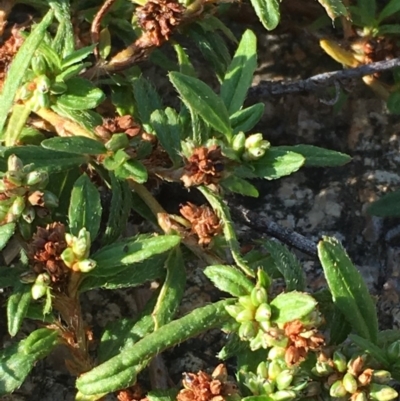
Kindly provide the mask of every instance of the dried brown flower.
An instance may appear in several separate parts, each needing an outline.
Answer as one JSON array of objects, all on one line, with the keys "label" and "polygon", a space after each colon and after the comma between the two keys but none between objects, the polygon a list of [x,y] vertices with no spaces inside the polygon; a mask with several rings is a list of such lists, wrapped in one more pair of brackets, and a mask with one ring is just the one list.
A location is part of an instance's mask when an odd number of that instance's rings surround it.
[{"label": "dried brown flower", "polygon": [[309,329],[305,328],[302,322],[298,320],[294,320],[285,324],[284,329],[286,337],[289,339],[289,343],[286,349],[285,357],[285,361],[288,366],[291,366],[305,359],[309,350],[318,350],[325,342],[323,335],[315,329]]},{"label": "dried brown flower", "polygon": [[149,399],[143,395],[145,395],[145,393],[141,386],[137,383],[136,384],[126,389],[118,391],[117,395],[117,399],[120,401],[146,401]]},{"label": "dried brown flower", "polygon": [[150,40],[154,46],[159,46],[166,40],[168,40],[175,27],[178,26],[182,19],[184,10],[185,10],[183,6],[177,2],[169,0],[150,0],[143,6],[137,8],[136,15],[137,15],[139,24],[149,37]]},{"label": "dried brown flower", "polygon": [[191,232],[199,237],[199,245],[207,245],[211,242],[212,238],[217,235],[222,233],[222,228],[220,220],[218,217],[210,207],[206,205],[197,206],[189,202],[185,205],[181,206],[180,212],[191,224]]},{"label": "dried brown flower", "polygon": [[52,223],[45,228],[41,227],[37,227],[37,231],[33,236],[31,243],[29,244],[30,252],[30,258],[33,262],[33,268],[36,273],[48,272],[53,283],[58,283],[64,280],[68,274],[69,270],[62,260],[61,257],[62,252],[66,249],[67,245],[65,241],[65,226],[60,223]]},{"label": "dried brown flower", "polygon": [[235,383],[228,381],[226,369],[224,365],[220,363],[211,375],[201,371],[196,374],[192,373],[184,373],[183,386],[185,387],[179,393],[177,397],[177,401],[221,401],[225,400],[227,396],[238,394],[238,389]]},{"label": "dried brown flower", "polygon": [[214,145],[209,148],[201,147],[194,149],[193,153],[187,161],[184,168],[185,172],[181,178],[185,186],[188,187],[195,185],[203,185],[217,184],[221,177],[221,173],[224,168],[223,157],[219,146]]}]

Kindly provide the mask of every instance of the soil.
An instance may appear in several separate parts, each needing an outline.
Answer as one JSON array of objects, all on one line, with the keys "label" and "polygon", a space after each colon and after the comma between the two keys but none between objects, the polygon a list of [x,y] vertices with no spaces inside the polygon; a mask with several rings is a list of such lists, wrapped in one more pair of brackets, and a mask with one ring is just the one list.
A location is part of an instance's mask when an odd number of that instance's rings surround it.
[{"label": "soil", "polygon": [[[381,329],[400,328],[399,292],[400,288],[400,235],[399,220],[371,217],[366,214],[366,207],[383,194],[400,187],[400,117],[388,113],[385,103],[360,81],[356,83],[341,105],[328,105],[322,102],[333,95],[328,90],[317,94],[295,94],[260,100],[265,102],[265,114],[254,132],[262,132],[273,145],[310,144],[344,152],[352,156],[352,161],[344,167],[303,169],[288,177],[275,181],[254,182],[261,192],[257,200],[237,197],[236,201],[277,223],[294,230],[316,243],[323,235],[334,236],[341,240],[377,300]],[[232,25],[236,34],[250,26],[257,31],[259,51],[259,67],[254,78],[254,86],[260,81],[282,79],[289,80],[309,77],[318,73],[340,69],[319,47],[316,37],[291,20],[284,20],[281,27],[272,33],[265,32],[250,15],[251,25],[242,22]],[[38,363],[22,387],[12,395],[0,400],[53,401],[74,400],[74,378],[70,377],[63,364],[63,352],[59,351],[45,360]],[[216,356],[224,337],[216,330],[182,344],[163,355],[171,381],[177,384],[183,372],[195,372],[199,370],[212,370],[218,363]],[[83,294],[82,301],[88,323],[93,325],[95,336],[100,334],[105,325],[123,316],[133,316],[137,310],[137,291],[131,290],[104,291],[100,290]],[[189,273],[188,285],[180,315],[196,307],[217,299],[218,294],[202,273],[202,265],[188,265]],[[325,284],[318,261],[296,251],[306,271],[310,291],[322,288]],[[244,243],[258,235],[239,223],[237,228]],[[115,395],[108,395],[107,400],[115,400]],[[27,325],[24,329],[27,333],[32,326]],[[329,34],[336,33],[327,26]],[[167,195],[161,191],[160,199]],[[138,229],[133,223],[131,230]]]}]

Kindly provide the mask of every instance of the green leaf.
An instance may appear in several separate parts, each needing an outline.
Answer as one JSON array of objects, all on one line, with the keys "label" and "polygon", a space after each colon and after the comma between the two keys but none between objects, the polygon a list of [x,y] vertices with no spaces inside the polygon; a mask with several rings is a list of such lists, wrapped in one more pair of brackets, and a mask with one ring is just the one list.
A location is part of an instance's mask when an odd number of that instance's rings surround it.
[{"label": "green leaf", "polygon": [[185,50],[179,43],[174,43],[173,46],[177,56],[179,67],[179,71],[183,74],[195,77],[197,76],[196,72],[190,60],[190,59]]},{"label": "green leaf", "polygon": [[283,146],[275,147],[275,149],[280,149],[294,152],[302,155],[305,159],[304,166],[311,167],[332,167],[341,166],[350,162],[352,158],[348,155],[335,151],[310,145],[296,145],[294,146]]},{"label": "green leaf", "polygon": [[320,4],[324,7],[326,12],[331,19],[333,20],[338,17],[342,16],[346,18],[349,18],[349,12],[347,8],[344,5],[342,0],[318,0]]},{"label": "green leaf", "polygon": [[165,111],[161,110],[156,110],[151,114],[150,123],[155,132],[156,135],[159,140],[162,147],[168,154],[175,165],[179,165],[181,161],[180,151],[181,153],[181,137],[178,116],[174,110],[168,107]]},{"label": "green leaf", "polygon": [[260,120],[264,112],[265,107],[265,103],[257,103],[253,105],[244,109],[238,111],[230,116],[230,122],[234,133],[236,134],[241,131],[246,132],[250,131]]},{"label": "green leaf", "polygon": [[389,97],[387,101],[387,106],[390,113],[395,114],[400,114],[400,91],[395,91],[389,95]]},{"label": "green leaf", "polygon": [[66,92],[60,96],[57,97],[57,104],[70,109],[77,110],[81,110],[92,109],[98,106],[106,98],[103,92],[89,81],[85,79],[78,77],[73,77],[66,81],[66,84],[68,88]]},{"label": "green leaf", "polygon": [[4,266],[0,266],[0,288],[12,287],[12,286],[20,284],[20,276],[24,271],[24,270],[16,267]]},{"label": "green leaf", "polygon": [[117,179],[111,171],[110,176],[111,191],[112,195],[108,218],[102,239],[102,244],[105,245],[114,242],[122,233],[126,226],[130,211],[132,207],[132,197],[128,182],[125,180],[121,181]]},{"label": "green leaf", "polygon": [[206,31],[214,32],[216,30],[221,30],[221,31],[226,37],[227,38],[234,43],[237,44],[238,42],[235,36],[231,30],[227,26],[227,25],[214,15],[210,14],[208,14],[203,16],[203,18],[198,20],[197,23],[199,25]]},{"label": "green leaf", "polygon": [[141,77],[133,80],[133,92],[136,103],[137,110],[141,120],[142,124],[150,124],[150,117],[154,110],[163,109],[163,105],[160,97],[155,89],[147,79]]},{"label": "green leaf", "polygon": [[6,246],[9,240],[13,235],[15,231],[15,223],[9,223],[0,226],[0,251]]},{"label": "green leaf", "polygon": [[263,25],[267,30],[272,30],[276,28],[279,23],[280,19],[279,0],[251,0],[251,3],[259,19]]},{"label": "green leaf", "polygon": [[295,320],[300,320],[308,316],[316,307],[317,303],[315,299],[310,295],[302,292],[293,291],[288,293],[282,293],[272,300],[270,304],[272,308],[272,321],[275,323],[281,324]]},{"label": "green leaf", "polygon": [[115,174],[118,178],[122,179],[126,179],[130,178],[140,184],[142,184],[146,182],[148,178],[148,173],[146,167],[140,162],[136,160],[128,160],[120,166],[115,169]]},{"label": "green leaf", "polygon": [[[398,35],[400,32],[400,24],[383,24],[385,25],[381,25],[378,27],[376,37],[383,35]],[[390,94],[389,97],[390,99]]]},{"label": "green leaf", "polygon": [[165,267],[167,271],[167,275],[160,292],[152,316],[155,322],[155,330],[168,323],[173,319],[178,309],[183,296],[186,282],[186,272],[182,255],[181,249],[178,247],[172,249],[166,261]]},{"label": "green leaf", "polygon": [[153,256],[167,251],[176,246],[180,243],[180,237],[176,235],[163,235],[152,237],[145,235],[138,235],[102,248],[90,257],[97,262],[97,266],[87,275],[100,276],[112,276],[124,270],[134,264],[147,259]]},{"label": "green leaf", "polygon": [[19,330],[24,319],[30,304],[32,298],[31,291],[31,286],[23,283],[18,283],[14,288],[12,293],[7,302],[7,313],[8,331],[11,336],[15,336]]},{"label": "green leaf", "polygon": [[110,89],[111,89],[111,99],[112,103],[116,108],[117,112],[120,116],[127,115],[134,115],[135,111],[133,91],[132,91],[130,86],[117,86],[113,85]]},{"label": "green leaf", "polygon": [[318,245],[318,254],[332,295],[333,301],[345,316],[357,334],[375,343],[377,342],[378,324],[375,305],[363,280],[361,275],[353,265],[341,244],[334,238],[325,237]]},{"label": "green leaf", "polygon": [[221,220],[223,224],[223,231],[225,239],[227,243],[232,254],[233,258],[235,262],[248,276],[252,277],[256,276],[252,270],[248,265],[246,261],[242,256],[239,243],[237,239],[235,230],[234,229],[231,216],[228,208],[219,195],[216,194],[206,187],[201,186],[197,188],[205,197],[210,204],[214,211]]},{"label": "green leaf", "polygon": [[132,269],[125,269],[112,276],[95,276],[90,273],[85,274],[85,277],[79,288],[80,293],[90,290],[99,288],[108,289],[115,289],[132,287],[136,287],[155,280],[159,280],[164,278],[166,272],[165,269],[165,264],[168,254],[165,252],[161,254],[153,256],[141,262],[136,263]]},{"label": "green leaf", "polygon": [[376,11],[376,0],[358,0],[357,3],[357,8],[362,19],[361,21],[364,26],[371,26],[374,24]]},{"label": "green leaf", "polygon": [[382,22],[383,20],[400,11],[400,4],[398,0],[390,0],[385,6],[379,14],[378,19],[378,23]]},{"label": "green leaf", "polygon": [[112,392],[126,387],[136,380],[137,375],[143,366],[138,367],[142,361],[147,360],[167,349],[186,340],[212,328],[220,326],[230,318],[224,307],[232,301],[230,300],[225,300],[199,308],[177,320],[171,322],[161,327],[157,330],[147,335],[131,347],[125,349],[123,353],[112,358],[79,377],[76,383],[78,390],[84,394],[95,394],[107,392]]},{"label": "green leaf", "polygon": [[206,122],[217,131],[223,133],[228,139],[232,136],[228,113],[224,104],[220,98],[204,83],[196,78],[187,76],[177,72],[171,72],[169,75],[170,80],[178,92],[181,97],[183,102],[190,108],[196,111],[202,118]]},{"label": "green leaf", "polygon": [[7,149],[4,153],[4,158],[7,159],[10,155],[14,154],[20,158],[23,161],[24,165],[33,163],[36,169],[43,169],[50,173],[58,172],[67,170],[73,167],[87,163],[88,160],[86,156],[78,155],[70,153],[55,151],[42,148],[38,146],[25,146],[21,147],[12,147]]},{"label": "green leaf", "polygon": [[238,193],[244,196],[258,197],[259,193],[257,189],[252,184],[245,180],[233,175],[231,175],[221,181],[220,183],[222,187],[232,192]]},{"label": "green leaf", "polygon": [[96,44],[92,44],[94,45],[87,46],[79,49],[73,52],[63,59],[61,65],[61,70],[65,70],[66,68],[71,66],[83,60],[87,57],[92,54],[96,46]]},{"label": "green leaf", "polygon": [[246,30],[243,35],[232,61],[228,68],[221,86],[221,96],[230,116],[240,110],[246,97],[248,89],[251,85],[254,73],[257,66],[257,44],[255,34],[250,30]]},{"label": "green leaf", "polygon": [[104,145],[99,141],[89,138],[81,136],[75,136],[71,137],[56,137],[44,140],[41,144],[41,146],[47,149],[51,149],[57,151],[62,151],[71,153],[92,155],[96,155],[105,154],[107,151]]},{"label": "green leaf", "polygon": [[305,276],[302,268],[300,263],[293,253],[288,250],[285,246],[275,241],[267,241],[262,244],[270,253],[274,261],[275,265],[284,277],[287,291],[294,291],[292,290],[305,291]]},{"label": "green leaf", "polygon": [[58,343],[58,334],[56,330],[42,328],[33,332],[24,340],[7,348],[3,349],[0,353],[0,396],[12,393],[16,389],[20,387],[36,362],[49,354]]},{"label": "green leaf", "polygon": [[55,10],[55,14],[56,18],[59,22],[59,24],[55,38],[53,39],[52,46],[58,53],[64,56],[69,54],[73,52],[74,48],[74,28],[72,24],[71,16],[70,1],[68,0],[50,0],[49,5]]},{"label": "green leaf", "polygon": [[212,67],[216,74],[219,81],[221,82],[226,72],[226,70],[231,60],[231,58],[225,42],[217,32],[208,32],[204,30],[199,26],[193,25],[188,33],[199,49],[206,60]]},{"label": "green leaf", "polygon": [[[102,163],[103,167],[108,170],[112,172],[123,165],[126,161],[130,159],[129,155],[122,149],[118,149],[115,153],[105,157]],[[129,177],[129,175],[127,176],[123,176],[120,178],[125,178]],[[126,169],[122,169],[123,172]]]},{"label": "green leaf", "polygon": [[68,213],[69,219],[69,225],[71,233],[76,236],[82,228],[86,228],[90,233],[90,240],[93,242],[97,235],[100,226],[102,210],[99,191],[95,185],[91,182],[89,177],[85,174],[82,174],[75,183],[71,194],[70,205]]},{"label": "green leaf", "polygon": [[23,129],[28,119],[31,112],[31,108],[28,102],[24,104],[14,104],[12,111],[7,127],[4,137],[6,147],[7,146],[13,146],[17,144]]},{"label": "green leaf", "polygon": [[103,123],[101,115],[91,110],[74,110],[64,107],[59,104],[55,105],[52,105],[51,108],[53,110],[58,114],[71,120],[78,123],[89,131],[94,131],[96,126],[101,125]]},{"label": "green leaf", "polygon": [[8,114],[14,102],[15,95],[23,80],[32,58],[36,50],[42,41],[45,35],[47,29],[50,25],[53,19],[54,14],[52,10],[50,10],[36,27],[32,31],[28,37],[24,42],[15,56],[11,65],[7,73],[2,92],[0,96],[0,134],[2,133]]},{"label": "green leaf", "polygon": [[278,147],[273,147],[268,149],[263,157],[251,163],[252,168],[253,167],[255,176],[269,180],[277,179],[283,176],[289,175],[295,172],[305,163],[305,159],[302,155],[282,149]]},{"label": "green leaf", "polygon": [[224,265],[212,265],[214,266],[209,266],[204,270],[204,274],[208,277],[219,290],[226,292],[236,297],[239,297],[245,295],[249,295],[254,287],[254,283],[245,276],[241,271],[236,268],[232,266]]},{"label": "green leaf", "polygon": [[374,202],[369,206],[367,210],[368,214],[383,217],[400,217],[400,190],[394,192],[386,194],[380,199]]},{"label": "green leaf", "polygon": [[349,335],[350,340],[354,342],[362,351],[367,353],[370,355],[386,369],[389,369],[390,365],[390,361],[386,358],[385,351],[378,346],[367,340],[366,339],[354,334]]}]

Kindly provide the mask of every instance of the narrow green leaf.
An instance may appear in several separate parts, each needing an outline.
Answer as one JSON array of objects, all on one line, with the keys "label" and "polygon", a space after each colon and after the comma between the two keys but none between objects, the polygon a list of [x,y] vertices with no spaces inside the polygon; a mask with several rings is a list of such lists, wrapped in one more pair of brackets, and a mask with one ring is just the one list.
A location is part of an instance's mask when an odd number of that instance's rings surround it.
[{"label": "narrow green leaf", "polygon": [[214,193],[207,188],[202,186],[198,187],[200,192],[204,195],[217,215],[221,220],[223,224],[223,231],[225,239],[228,244],[234,260],[237,265],[244,271],[244,273],[253,278],[255,275],[254,271],[249,267],[246,261],[242,256],[240,250],[240,246],[236,236],[236,233],[233,226],[232,221],[228,207],[226,205],[219,196]]},{"label": "narrow green leaf", "polygon": [[86,228],[90,233],[91,241],[94,241],[100,227],[102,209],[99,192],[96,186],[91,182],[89,177],[85,174],[82,174],[75,183],[71,194],[70,205],[68,213],[69,219],[69,225],[71,233],[76,236],[82,228]]},{"label": "narrow green leaf", "polygon": [[125,180],[121,181],[116,178],[114,174],[110,171],[110,180],[112,196],[109,211],[109,215],[102,239],[102,244],[105,245],[112,243],[121,235],[126,226],[130,211],[132,207],[132,197],[128,182]]},{"label": "narrow green leaf", "polygon": [[228,113],[224,104],[220,98],[205,83],[195,78],[176,72],[169,73],[170,80],[180,95],[183,101],[188,107],[194,110],[211,126],[217,131],[223,133],[228,139],[232,136]]},{"label": "narrow green leaf", "polygon": [[380,199],[374,202],[369,206],[367,210],[368,214],[383,217],[400,217],[400,190],[386,194]]},{"label": "narrow green leaf", "polygon": [[221,96],[230,116],[240,110],[246,97],[249,88],[252,82],[254,72],[257,66],[257,48],[256,35],[251,31],[247,29],[243,35],[232,61],[228,68],[221,86]]},{"label": "narrow green leaf", "polygon": [[[386,35],[398,35],[400,32],[400,25],[398,24],[383,24],[385,25],[380,25],[377,30],[377,36]],[[391,96],[393,94],[392,92]]]},{"label": "narrow green leaf", "polygon": [[179,43],[174,43],[173,46],[177,56],[179,67],[179,71],[183,74],[195,77],[197,76],[196,72],[190,60],[190,59],[185,50]]},{"label": "narrow green leaf", "polygon": [[305,163],[305,159],[302,155],[282,149],[278,147],[273,147],[266,151],[266,153],[263,157],[251,163],[251,165],[254,169],[254,174],[255,176],[269,180],[277,179],[283,176],[289,175],[295,172]]},{"label": "narrow green leaf", "polygon": [[251,0],[251,3],[260,21],[267,30],[272,30],[276,28],[279,23],[280,19],[279,0]]},{"label": "narrow green leaf", "polygon": [[114,85],[110,87],[111,91],[111,100],[113,104],[116,108],[117,112],[120,116],[127,115],[134,115],[135,113],[134,99],[133,92],[130,87],[124,86],[118,86]]},{"label": "narrow green leaf", "polygon": [[378,23],[382,22],[383,20],[400,11],[400,2],[397,0],[390,0],[385,6],[379,14],[378,21]]},{"label": "narrow green leaf", "polygon": [[257,103],[253,105],[238,111],[230,116],[230,122],[234,133],[236,134],[241,131],[246,132],[250,131],[260,120],[264,112],[265,107],[265,103]]},{"label": "narrow green leaf", "polygon": [[113,276],[96,276],[91,274],[91,272],[85,274],[85,277],[79,288],[80,293],[90,290],[99,288],[108,289],[114,289],[136,287],[155,280],[163,279],[165,275],[165,263],[168,254],[165,251],[164,253],[153,256],[141,262],[136,263],[130,268],[126,268]]},{"label": "narrow green leaf", "polygon": [[142,184],[146,182],[148,178],[148,173],[146,167],[142,163],[137,160],[131,160],[126,161],[120,166],[115,169],[115,174],[118,178],[122,179],[126,179],[130,178],[140,184]]},{"label": "narrow green leaf", "polygon": [[259,195],[257,188],[247,181],[236,176],[231,175],[224,179],[220,182],[222,187],[232,192],[240,194],[244,196],[258,197]]},{"label": "narrow green leaf", "polygon": [[72,137],[57,137],[51,138],[44,140],[41,144],[42,147],[53,150],[79,154],[96,155],[105,154],[107,151],[104,145],[99,141],[89,138],[81,136],[74,136]]},{"label": "narrow green leaf", "polygon": [[59,104],[51,105],[51,109],[60,115],[78,123],[89,131],[94,131],[96,126],[102,125],[102,119],[101,115],[97,113],[92,110],[74,110],[64,107]]},{"label": "narrow green leaf", "polygon": [[178,309],[183,296],[186,282],[186,272],[182,255],[181,249],[177,247],[171,251],[166,261],[165,267],[167,271],[167,275],[160,292],[152,315],[155,322],[155,330],[156,330],[168,323],[173,319]]},{"label": "narrow green leaf", "polygon": [[378,324],[375,306],[361,275],[353,265],[341,244],[334,238],[325,237],[318,245],[318,253],[334,302],[342,312],[357,334],[374,343],[377,342]]},{"label": "narrow green leaf", "polygon": [[30,304],[32,298],[31,291],[31,286],[26,284],[18,283],[14,288],[12,293],[7,302],[7,313],[8,331],[11,336],[15,336],[20,328],[23,320],[24,319]]},{"label": "narrow green leaf", "polygon": [[348,155],[335,151],[310,145],[297,145],[293,146],[279,146],[274,148],[283,150],[290,151],[300,154],[305,158],[304,166],[311,167],[330,167],[341,166],[350,162],[352,158]]},{"label": "narrow green leaf", "polygon": [[31,108],[29,102],[23,104],[16,104],[13,106],[12,113],[10,117],[4,137],[6,147],[7,146],[12,146],[16,145],[19,139],[23,129],[28,119],[31,112]]},{"label": "narrow green leaf", "polygon": [[96,46],[96,44],[92,44],[94,45],[87,46],[79,49],[73,52],[66,57],[62,60],[61,69],[61,70],[65,70],[68,67],[83,60],[87,57],[92,54],[94,49]]},{"label": "narrow green leaf", "polygon": [[133,92],[136,103],[137,110],[141,120],[142,124],[150,124],[150,117],[154,110],[163,109],[163,105],[160,96],[150,82],[141,76],[133,81]]},{"label": "narrow green leaf", "polygon": [[78,155],[69,153],[50,150],[42,148],[39,146],[25,146],[21,147],[12,147],[7,149],[4,154],[7,159],[10,155],[14,154],[22,160],[24,164],[34,163],[36,169],[42,169],[46,170],[50,173],[58,172],[67,170],[73,167],[87,163],[88,159],[86,156]]},{"label": "narrow green leaf", "polygon": [[150,119],[150,123],[155,132],[156,135],[159,140],[162,147],[168,154],[175,165],[179,165],[182,159],[180,155],[181,147],[180,129],[179,124],[178,116],[174,110],[168,107],[165,111],[161,110],[157,110],[152,113]]},{"label": "narrow green leaf", "polygon": [[268,250],[272,257],[275,265],[284,277],[287,291],[295,291],[293,290],[304,291],[305,289],[305,276],[302,268],[300,263],[293,253],[288,250],[285,246],[275,241],[267,241],[262,244]]},{"label": "narrow green leaf", "polygon": [[7,77],[4,83],[3,89],[0,98],[0,136],[3,131],[4,126],[9,112],[14,101],[15,95],[23,80],[26,71],[30,65],[31,59],[44,37],[47,29],[52,22],[54,14],[51,9],[33,30],[26,40],[25,40],[15,57],[7,73]]},{"label": "narrow green leaf", "polygon": [[70,109],[77,110],[81,110],[92,109],[98,106],[106,98],[103,92],[89,81],[85,79],[78,77],[74,77],[69,79],[65,82],[68,88],[66,92],[60,96],[57,97],[57,104]]},{"label": "narrow green leaf", "polygon": [[146,336],[131,347],[126,349],[124,353],[116,356],[79,377],[76,383],[78,390],[85,394],[95,394],[115,391],[127,387],[130,383],[134,382],[139,371],[137,367],[143,360],[147,360],[155,355],[160,353],[164,350],[171,347],[212,328],[220,326],[230,318],[224,307],[231,303],[231,300],[224,300],[195,310],[187,315],[177,320],[171,322]]},{"label": "narrow green leaf", "polygon": [[9,223],[0,226],[0,251],[6,246],[9,240],[13,235],[15,231],[15,223]]},{"label": "narrow green leaf", "polygon": [[0,266],[0,288],[12,287],[12,286],[20,284],[20,280],[19,276],[24,272],[24,270],[16,267],[4,266]]},{"label": "narrow green leaf", "polygon": [[204,15],[204,18],[198,20],[197,22],[204,30],[208,31],[213,32],[216,30],[221,30],[221,31],[226,37],[227,38],[234,43],[237,44],[238,42],[235,36],[231,30],[227,26],[227,25],[214,15],[210,14],[206,14],[208,15]]},{"label": "narrow green leaf", "polygon": [[366,26],[372,26],[375,20],[376,8],[376,0],[357,0],[357,7],[362,19],[362,23]]},{"label": "narrow green leaf", "polygon": [[145,235],[139,235],[102,248],[90,257],[97,262],[97,267],[88,274],[95,276],[112,276],[120,272],[129,266],[147,259],[153,256],[167,251],[176,246],[180,243],[180,237],[176,235],[163,235],[152,237]]},{"label": "narrow green leaf", "polygon": [[359,336],[354,334],[349,335],[350,340],[354,342],[362,351],[369,354],[387,370],[390,366],[390,361],[386,357],[384,349],[383,349],[371,342]]},{"label": "narrow green leaf", "polygon": [[294,291],[287,293],[282,293],[272,300],[270,304],[272,308],[272,321],[276,323],[281,324],[295,320],[300,320],[310,314],[315,308],[317,304],[316,300],[311,295],[301,292]]},{"label": "narrow green leaf", "polygon": [[241,271],[236,268],[232,266],[224,265],[212,265],[214,266],[209,266],[204,270],[204,274],[208,277],[219,290],[226,292],[234,296],[239,297],[245,295],[249,295],[254,287],[254,283],[245,276]]},{"label": "narrow green leaf", "polygon": [[57,331],[43,328],[33,332],[24,340],[5,349],[0,352],[0,396],[10,394],[15,390],[20,387],[36,362],[49,354],[58,343],[58,335]]},{"label": "narrow green leaf", "polygon": [[333,20],[338,17],[342,16],[346,18],[349,18],[349,12],[347,8],[344,5],[342,0],[318,0],[320,4],[324,7],[326,12],[331,19]]}]

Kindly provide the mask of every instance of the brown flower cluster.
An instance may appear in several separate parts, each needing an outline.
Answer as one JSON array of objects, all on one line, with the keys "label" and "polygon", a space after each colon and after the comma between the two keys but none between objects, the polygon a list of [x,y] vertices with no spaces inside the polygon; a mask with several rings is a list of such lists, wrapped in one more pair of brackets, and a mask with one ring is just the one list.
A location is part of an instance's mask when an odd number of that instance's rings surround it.
[{"label": "brown flower cluster", "polygon": [[7,72],[9,66],[15,54],[23,43],[23,39],[19,32],[19,28],[12,28],[10,37],[6,40],[4,42],[0,47],[0,92],[2,89],[3,85]]},{"label": "brown flower cluster", "polygon": [[108,141],[114,133],[124,133],[130,137],[138,136],[142,131],[140,124],[137,123],[132,116],[128,115],[123,116],[118,116],[114,118],[108,118],[104,119],[103,124],[96,127],[95,131],[98,136],[106,141]]},{"label": "brown flower cluster", "polygon": [[179,393],[177,397],[177,401],[222,401],[226,400],[226,397],[238,394],[238,390],[237,385],[233,382],[228,381],[227,371],[224,365],[220,363],[211,375],[201,371],[196,374],[192,373],[184,373],[183,386],[185,387]]},{"label": "brown flower cluster", "polygon": [[209,206],[205,205],[197,206],[189,202],[185,205],[181,206],[180,212],[184,218],[188,220],[191,224],[191,232],[199,237],[199,245],[208,245],[211,241],[213,237],[217,235],[222,233],[222,229],[220,220],[214,212]]},{"label": "brown flower cluster", "polygon": [[136,384],[126,389],[118,391],[117,393],[117,397],[118,401],[148,401],[148,399],[145,395],[145,393],[142,388],[137,382]]},{"label": "brown flower cluster", "polygon": [[303,323],[298,320],[294,320],[285,324],[284,329],[286,337],[289,339],[289,343],[286,348],[285,361],[288,366],[291,366],[304,360],[310,350],[314,351],[319,350],[325,341],[323,335],[315,329],[306,329],[303,324]]},{"label": "brown flower cluster", "polygon": [[30,258],[33,262],[33,270],[38,274],[42,273],[46,271],[50,276],[53,283],[59,283],[64,281],[69,271],[68,267],[65,265],[60,256],[67,246],[65,239],[65,226],[60,223],[52,223],[45,228],[41,227],[37,227],[37,231],[33,236],[30,246]]},{"label": "brown flower cluster", "polygon": [[209,148],[201,147],[194,149],[193,153],[187,161],[184,168],[185,172],[181,178],[181,179],[186,187],[205,184],[203,185],[217,184],[221,177],[221,174],[224,169],[223,157],[219,146],[214,145]]},{"label": "brown flower cluster", "polygon": [[167,0],[150,0],[143,6],[137,8],[136,15],[137,15],[139,24],[149,37],[149,41],[155,46],[159,46],[166,40],[168,40],[174,29],[181,22],[185,8],[182,5],[175,1]]}]

